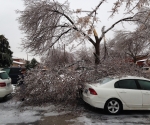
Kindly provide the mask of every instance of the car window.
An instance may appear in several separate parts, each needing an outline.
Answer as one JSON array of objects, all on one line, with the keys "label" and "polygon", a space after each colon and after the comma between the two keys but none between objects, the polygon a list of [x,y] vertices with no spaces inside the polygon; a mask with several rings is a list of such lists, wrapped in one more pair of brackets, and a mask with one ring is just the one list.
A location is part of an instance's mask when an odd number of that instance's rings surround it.
[{"label": "car window", "polygon": [[9,77],[7,73],[5,72],[1,73],[0,74],[0,78],[3,79],[8,79]]},{"label": "car window", "polygon": [[100,79],[95,82],[97,82],[101,84],[104,84],[112,80],[113,80],[113,78],[107,77],[106,78]]},{"label": "car window", "polygon": [[5,68],[1,70],[6,71],[7,74],[9,74],[10,70],[10,68]]},{"label": "car window", "polygon": [[116,82],[115,84],[115,88],[119,88],[128,89],[137,89],[137,86],[135,80],[129,79],[124,79],[126,80],[121,80]]},{"label": "car window", "polygon": [[142,89],[146,90],[150,90],[150,81],[142,80],[138,80],[139,83]]}]

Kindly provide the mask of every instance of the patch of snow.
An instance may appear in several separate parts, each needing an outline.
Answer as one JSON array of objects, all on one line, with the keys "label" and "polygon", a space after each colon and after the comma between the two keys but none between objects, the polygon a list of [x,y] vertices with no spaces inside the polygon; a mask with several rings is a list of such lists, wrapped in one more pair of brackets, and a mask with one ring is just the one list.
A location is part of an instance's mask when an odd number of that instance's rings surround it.
[{"label": "patch of snow", "polygon": [[37,111],[41,110],[50,111],[56,108],[55,107],[54,105],[48,105],[50,106],[46,106],[38,107],[40,106],[30,107],[32,106],[25,107],[25,109],[30,110],[37,110]]},{"label": "patch of snow", "polygon": [[64,78],[64,75],[62,74],[59,76],[62,78]]},{"label": "patch of snow", "polygon": [[[53,106],[55,105],[50,104],[46,106],[40,107],[29,107],[22,108],[20,109],[19,107],[21,103],[22,102],[17,102],[13,100],[10,100],[10,101],[2,103],[0,103],[0,125],[14,124],[21,123],[31,124],[39,120],[44,120],[43,117],[53,116],[57,116],[62,115],[69,113],[70,112],[58,112],[54,110],[58,107]],[[103,119],[105,119],[104,115],[103,117],[101,116],[102,119],[98,119],[96,120],[91,118],[93,117],[88,117],[86,113],[83,114],[79,117],[66,121],[72,121],[75,123],[72,125],[77,125],[81,124],[86,125],[106,125],[106,122],[108,123],[107,125],[112,125],[119,124],[120,120],[119,122],[118,119],[112,118],[113,119],[109,119],[103,122],[102,118]],[[110,124],[113,122],[115,124]]]},{"label": "patch of snow", "polygon": [[54,116],[63,115],[68,113],[70,112],[48,112],[50,113],[45,113],[44,116]]},{"label": "patch of snow", "polygon": [[75,118],[77,119],[68,120],[71,121],[76,122],[72,125],[77,125],[81,123],[85,125],[101,125],[101,123],[95,123],[91,120],[93,119],[88,118],[84,115],[83,115],[79,117]]},{"label": "patch of snow", "polygon": [[11,93],[15,93],[16,91],[16,86],[12,85],[13,89],[13,92]]},{"label": "patch of snow", "polygon": [[[29,107],[19,108],[21,102],[17,102],[12,99],[13,100],[7,101],[9,102],[0,103],[0,125],[14,124],[21,123],[25,123],[29,124],[35,122],[39,120],[42,120],[43,116],[47,117],[50,116],[54,116],[63,115],[68,113],[70,112],[57,112],[53,110],[56,108],[55,106],[50,104],[50,105],[43,107],[35,107],[27,106]],[[91,119],[88,118],[84,116],[82,116],[71,120],[78,124],[79,123],[83,123],[87,125],[99,125],[97,124],[93,124]]]},{"label": "patch of snow", "polygon": [[42,117],[38,116],[35,115],[39,113],[37,111],[25,110],[27,111],[22,111],[15,109],[8,109],[7,111],[5,110],[1,110],[0,113],[1,111],[0,116],[0,124],[4,124],[3,125],[10,123],[27,123],[34,122],[38,120],[41,120],[39,119]]},{"label": "patch of snow", "polygon": [[[18,102],[11,100],[12,101],[4,102],[0,103],[0,125],[5,125],[11,123],[15,123],[13,124],[20,123],[30,123],[40,120],[42,116],[40,112],[41,111],[43,111],[43,115],[46,116],[60,115],[62,113],[52,112],[52,111],[55,107],[56,106],[52,105],[44,107],[28,107],[22,108],[20,109],[19,107],[21,103],[22,102]],[[48,112],[50,113],[47,113]]]},{"label": "patch of snow", "polygon": [[42,117],[38,116],[35,115],[39,113],[37,111],[29,110],[22,111],[17,107],[19,106],[21,102],[7,102],[5,103],[0,103],[0,125],[4,125],[10,123],[27,123],[34,122],[40,119]]}]

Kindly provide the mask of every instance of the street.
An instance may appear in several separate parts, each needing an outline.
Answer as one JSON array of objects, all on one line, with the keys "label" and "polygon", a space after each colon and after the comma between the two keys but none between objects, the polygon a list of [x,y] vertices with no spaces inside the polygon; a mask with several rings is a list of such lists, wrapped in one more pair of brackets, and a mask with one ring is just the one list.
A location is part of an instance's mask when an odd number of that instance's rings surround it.
[{"label": "street", "polygon": [[54,109],[58,108],[51,104],[46,106],[40,107],[31,107],[19,108],[19,106],[21,102],[16,102],[16,101],[10,98],[5,101],[1,101],[0,104],[0,125],[131,125],[135,124],[140,125],[149,125],[150,123],[150,111],[124,111],[119,115],[106,115],[104,111],[103,110],[94,108],[89,106],[85,104],[83,106],[85,110],[84,112],[80,114],[76,113],[75,116],[73,112],[67,112],[61,111],[59,112]]}]

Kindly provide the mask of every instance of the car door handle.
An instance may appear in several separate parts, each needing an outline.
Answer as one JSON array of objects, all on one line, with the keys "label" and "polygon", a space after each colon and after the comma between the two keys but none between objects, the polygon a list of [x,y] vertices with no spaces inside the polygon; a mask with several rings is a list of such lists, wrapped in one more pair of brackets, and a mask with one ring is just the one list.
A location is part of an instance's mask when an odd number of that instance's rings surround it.
[{"label": "car door handle", "polygon": [[150,93],[146,92],[142,94],[149,95],[150,95]]}]

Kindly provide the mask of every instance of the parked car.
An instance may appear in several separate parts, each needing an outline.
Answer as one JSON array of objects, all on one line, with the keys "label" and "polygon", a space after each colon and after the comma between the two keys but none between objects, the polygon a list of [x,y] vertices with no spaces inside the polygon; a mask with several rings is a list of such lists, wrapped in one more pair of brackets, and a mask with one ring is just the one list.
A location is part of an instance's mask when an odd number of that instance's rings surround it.
[{"label": "parked car", "polygon": [[83,100],[90,105],[94,107],[105,109],[109,114],[118,114],[120,111],[125,110],[150,110],[150,80],[142,77],[127,76],[129,77],[123,77],[119,78],[115,77],[109,77],[98,80],[96,83],[92,84],[86,84],[83,90]]},{"label": "parked car", "polygon": [[13,89],[11,83],[11,79],[5,71],[0,71],[0,98],[5,98],[6,97],[13,92]]},{"label": "parked car", "polygon": [[6,71],[12,80],[12,84],[14,85],[21,84],[20,82],[19,84],[19,80],[20,78],[23,74],[26,69],[25,68],[15,67],[11,67],[7,68],[4,68],[3,71]]}]

